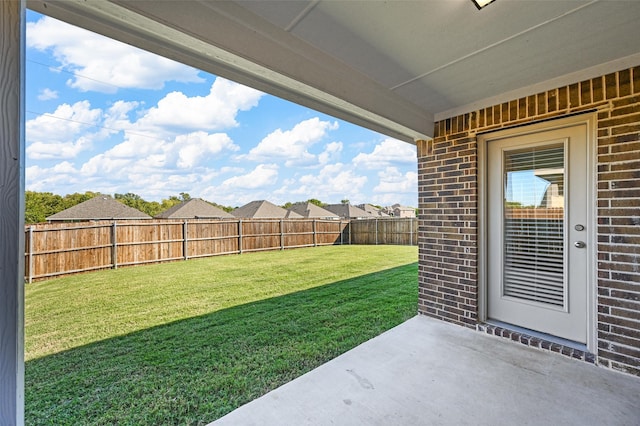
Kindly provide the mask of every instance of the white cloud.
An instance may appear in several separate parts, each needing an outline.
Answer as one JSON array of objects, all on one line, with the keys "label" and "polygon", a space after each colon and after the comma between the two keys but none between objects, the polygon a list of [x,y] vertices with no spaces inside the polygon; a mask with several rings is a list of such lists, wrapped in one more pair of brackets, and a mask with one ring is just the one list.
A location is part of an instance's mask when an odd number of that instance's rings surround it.
[{"label": "white cloud", "polygon": [[372,202],[379,205],[391,205],[398,203],[404,205],[417,206],[417,183],[418,177],[416,172],[410,171],[404,173],[395,167],[387,167],[385,170],[378,172],[379,182],[377,186],[373,188]]},{"label": "white cloud", "polygon": [[316,198],[326,202],[346,198],[352,201],[361,200],[365,197],[362,192],[368,180],[366,176],[358,175],[347,165],[340,163],[325,165],[317,174],[308,174],[300,177],[287,180],[283,186],[273,193],[288,201],[292,201],[312,198]]},{"label": "white cloud", "polygon": [[200,188],[203,187],[203,182],[200,176],[194,173],[182,174],[166,173],[159,172],[150,174],[131,173],[127,175],[127,187],[133,192],[139,194],[145,194],[146,197],[165,198],[169,195],[176,195],[181,192],[186,192],[196,197],[200,196]]},{"label": "white cloud", "polygon": [[[89,101],[81,101],[71,105],[65,104],[59,105],[53,113],[41,115],[26,122],[26,137],[28,144],[26,150],[27,156],[31,159],[52,159],[57,158],[72,159],[81,152],[91,148],[92,142],[102,130],[91,126],[99,126],[103,111],[99,109],[91,109]],[[93,134],[91,130],[97,130]]]},{"label": "white cloud", "polygon": [[[250,171],[240,170],[236,168],[224,167],[215,173],[201,179],[193,192],[206,199],[212,201],[225,205],[236,206],[240,206],[254,200],[261,199],[268,199],[273,202],[278,202],[274,198],[271,191],[272,186],[276,184],[279,178],[279,166],[275,164],[260,164]],[[237,174],[219,183],[220,175],[231,173]]]},{"label": "white cloud", "polygon": [[342,142],[331,142],[325,146],[325,150],[320,154],[318,156],[318,162],[323,165],[330,162],[334,162],[338,160],[339,156],[343,149],[343,145]]},{"label": "white cloud", "polygon": [[107,177],[112,178],[125,175],[127,167],[131,165],[132,161],[131,159],[114,158],[104,153],[103,154],[99,154],[93,157],[81,166],[80,171],[83,176],[88,177]]},{"label": "white cloud", "polygon": [[192,130],[216,130],[238,126],[236,118],[239,111],[246,111],[258,105],[259,99],[263,96],[261,92],[218,77],[212,85],[209,94],[205,96],[197,96],[189,97],[180,92],[171,92],[158,102],[157,106],[151,108],[136,122],[136,127],[141,130],[155,130],[162,129],[169,130],[173,129]]},{"label": "white cloud", "polygon": [[374,148],[373,152],[368,154],[361,153],[354,157],[353,162],[356,166],[371,169],[377,169],[400,164],[413,164],[417,162],[416,155],[416,147],[408,143],[393,139],[388,138],[383,141]]},{"label": "white cloud", "polygon": [[104,128],[123,130],[126,132],[127,129],[132,130],[132,124],[129,118],[129,114],[134,111],[140,106],[140,103],[135,101],[128,101],[118,100],[111,105],[105,113],[103,124]]},{"label": "white cloud", "polygon": [[223,133],[211,134],[204,132],[195,132],[190,134],[178,136],[170,148],[177,152],[178,159],[176,164],[178,168],[191,168],[203,162],[210,157],[225,151],[236,151],[240,149],[231,139],[228,135]]},{"label": "white cloud", "polygon": [[240,175],[232,177],[224,181],[221,186],[222,192],[232,193],[234,189],[255,189],[267,187],[276,183],[278,176],[278,165],[274,164],[260,164],[252,171],[244,175]]},{"label": "white cloud", "polygon": [[26,168],[25,172],[27,185],[25,189],[35,191],[51,191],[51,187],[67,186],[76,184],[82,181],[79,177],[77,170],[70,162],[64,161],[49,168],[43,168],[39,166],[31,166]]},{"label": "white cloud", "polygon": [[42,90],[41,90],[38,96],[37,97],[38,100],[45,101],[58,98],[58,92],[54,90],[48,89],[50,88],[46,88]]},{"label": "white cloud", "polygon": [[338,128],[338,122],[322,121],[316,117],[301,122],[295,125],[292,129],[288,130],[277,129],[265,137],[257,146],[250,150],[249,154],[240,157],[243,159],[254,161],[284,160],[287,167],[298,165],[307,164],[316,161],[316,156],[312,154],[308,151],[309,148],[324,138],[330,130],[334,130]]},{"label": "white cloud", "polygon": [[126,138],[124,141],[114,146],[110,149],[104,152],[105,157],[113,159],[130,159],[143,158],[150,155],[166,152],[167,150],[166,143],[164,140],[137,134],[127,133]]},{"label": "white cloud", "polygon": [[403,174],[395,167],[387,167],[385,170],[378,173],[379,179],[379,184],[372,190],[376,193],[389,193],[393,194],[404,193],[417,193],[417,186],[418,176],[416,172],[409,171]]},{"label": "white cloud", "polygon": [[[88,101],[60,105],[51,115],[43,115],[27,122],[27,153],[30,159],[37,160],[60,158],[71,159],[92,147],[92,141],[123,131],[124,139],[109,149],[94,156],[79,168],[85,177],[109,174],[112,178],[114,173],[140,172],[149,173],[156,169],[183,170],[201,166],[218,155],[240,150],[226,133],[207,133],[204,129],[236,125],[235,116],[239,110],[253,108],[263,94],[223,79],[216,79],[208,95],[204,97],[187,97],[181,93],[175,92],[165,97],[158,104],[133,121],[130,117],[140,105],[140,102],[115,101],[104,114],[101,109],[92,109]],[[168,128],[172,126],[197,130],[189,132],[181,132]],[[172,97],[181,99],[180,103],[169,102]],[[164,116],[169,123],[161,122]],[[207,112],[199,115],[198,110]]]},{"label": "white cloud", "polygon": [[35,22],[27,23],[27,47],[43,51],[51,51],[58,62],[67,70],[76,74],[68,83],[72,87],[82,91],[95,91],[114,94],[119,88],[161,89],[167,81],[190,82],[200,82],[204,81],[198,74],[198,70],[165,58],[48,17],[44,17]]},{"label": "white cloud", "polygon": [[205,132],[195,132],[188,134],[180,135],[170,141],[164,141],[136,134],[128,134],[126,140],[103,153],[96,155],[84,164],[81,169],[84,174],[90,176],[104,174],[122,173],[127,174],[133,173],[148,174],[160,171],[166,174],[171,171],[187,170],[204,165],[212,158],[223,153],[235,151],[239,149],[227,134],[221,133],[209,134]]}]

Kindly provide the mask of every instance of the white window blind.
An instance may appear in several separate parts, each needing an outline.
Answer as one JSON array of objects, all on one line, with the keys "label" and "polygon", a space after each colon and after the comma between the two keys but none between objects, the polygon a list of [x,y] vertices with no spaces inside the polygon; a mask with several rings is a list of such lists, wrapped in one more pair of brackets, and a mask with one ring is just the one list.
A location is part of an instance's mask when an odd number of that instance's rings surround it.
[{"label": "white window blind", "polygon": [[554,144],[544,146],[504,152],[504,235],[503,295],[560,307],[565,305],[564,256],[564,144]]}]

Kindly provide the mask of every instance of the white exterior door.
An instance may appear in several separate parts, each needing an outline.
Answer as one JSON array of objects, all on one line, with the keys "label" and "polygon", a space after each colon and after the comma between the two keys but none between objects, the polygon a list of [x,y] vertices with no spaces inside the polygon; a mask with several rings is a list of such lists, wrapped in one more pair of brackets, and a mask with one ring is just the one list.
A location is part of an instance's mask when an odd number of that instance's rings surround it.
[{"label": "white exterior door", "polygon": [[582,343],[587,343],[587,327],[590,253],[589,240],[589,165],[587,125],[583,124],[490,140],[487,142],[486,221],[487,251],[486,260],[487,282],[487,318],[497,320]]}]

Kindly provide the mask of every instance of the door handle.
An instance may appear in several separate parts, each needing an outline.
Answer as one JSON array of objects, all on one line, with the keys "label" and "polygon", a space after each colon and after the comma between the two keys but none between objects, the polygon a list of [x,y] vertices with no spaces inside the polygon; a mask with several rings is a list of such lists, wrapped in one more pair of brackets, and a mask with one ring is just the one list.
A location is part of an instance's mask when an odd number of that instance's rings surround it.
[{"label": "door handle", "polygon": [[586,244],[582,241],[576,241],[574,244],[575,247],[578,248],[582,248],[586,247]]}]

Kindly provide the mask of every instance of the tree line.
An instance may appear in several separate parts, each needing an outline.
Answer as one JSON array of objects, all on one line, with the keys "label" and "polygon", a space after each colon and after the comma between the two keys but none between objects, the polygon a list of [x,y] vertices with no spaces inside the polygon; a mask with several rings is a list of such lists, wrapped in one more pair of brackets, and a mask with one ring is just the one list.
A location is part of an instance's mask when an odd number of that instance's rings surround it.
[{"label": "tree line", "polygon": [[[49,192],[25,191],[25,224],[32,224],[45,222],[47,217],[69,208],[100,195],[106,195],[99,192],[91,192],[68,194],[63,196]],[[170,197],[159,202],[155,201],[146,201],[140,196],[134,193],[114,194],[114,199],[128,206],[136,209],[152,217],[157,215],[178,204],[191,199],[191,195],[182,191],[179,195]],[[211,201],[203,200],[214,206],[228,212],[232,211],[235,207],[221,205]],[[317,199],[313,198],[306,201],[322,207],[327,204]],[[290,201],[281,206],[286,209],[290,208],[294,203]],[[340,201],[344,204],[348,204],[349,200],[345,199]]]},{"label": "tree line", "polygon": [[[45,222],[47,217],[100,195],[106,195],[99,192],[88,191],[84,193],[80,193],[68,194],[63,196],[49,192],[25,191],[25,224],[31,224]],[[152,217],[153,217],[182,202],[190,200],[191,196],[187,193],[181,193],[176,196],[172,196],[159,202],[155,201],[147,201],[137,194],[131,193],[120,194],[116,192],[113,196],[116,200],[128,206],[143,212]],[[228,212],[234,209],[234,207],[219,205],[219,204],[207,201],[214,206],[224,210]]]}]

